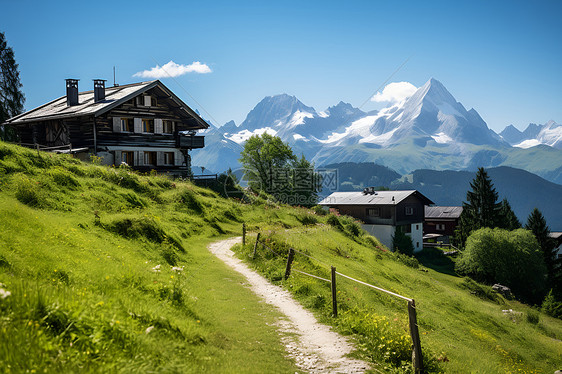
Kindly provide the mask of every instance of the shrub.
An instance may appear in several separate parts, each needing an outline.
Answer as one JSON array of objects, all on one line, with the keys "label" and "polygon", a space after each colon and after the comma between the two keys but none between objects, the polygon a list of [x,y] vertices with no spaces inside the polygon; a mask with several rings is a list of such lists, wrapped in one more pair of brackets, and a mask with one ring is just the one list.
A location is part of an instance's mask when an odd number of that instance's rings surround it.
[{"label": "shrub", "polygon": [[417,269],[418,269],[420,265],[418,260],[414,257],[398,252],[394,252],[394,257],[400,262],[412,268]]},{"label": "shrub", "polygon": [[556,299],[554,295],[552,290],[550,290],[543,302],[541,307],[541,311],[548,315],[553,316],[551,317],[562,319],[562,302]]},{"label": "shrub", "polygon": [[332,214],[331,213],[327,219],[327,224],[328,224],[339,230],[343,231],[343,227],[338,218],[338,217]]},{"label": "shrub", "polygon": [[303,225],[313,225],[317,223],[318,222],[317,218],[313,215],[311,214],[306,213],[302,214],[296,216],[297,220]]},{"label": "shrub", "polygon": [[517,295],[526,301],[534,303],[539,302],[544,294],[546,269],[538,243],[530,231],[521,229],[510,231],[499,229],[484,228],[473,232],[467,240],[465,250],[457,261],[456,269],[459,274],[469,275],[476,280],[488,284],[499,283],[508,287]]},{"label": "shrub", "polygon": [[19,175],[14,178],[14,182],[17,186],[15,196],[18,201],[31,207],[40,207],[42,199],[38,183],[33,181],[24,175]]},{"label": "shrub", "polygon": [[530,323],[536,325],[539,323],[540,317],[538,312],[534,310],[530,309],[532,310],[527,311],[526,316],[526,321]]},{"label": "shrub", "polygon": [[329,211],[321,206],[319,205],[317,205],[311,208],[311,210],[316,214],[320,216],[324,216],[330,213],[329,212]]},{"label": "shrub", "polygon": [[411,237],[407,235],[399,229],[396,229],[395,233],[392,238],[393,246],[393,250],[397,252],[402,253],[409,256],[413,255],[414,248]]}]

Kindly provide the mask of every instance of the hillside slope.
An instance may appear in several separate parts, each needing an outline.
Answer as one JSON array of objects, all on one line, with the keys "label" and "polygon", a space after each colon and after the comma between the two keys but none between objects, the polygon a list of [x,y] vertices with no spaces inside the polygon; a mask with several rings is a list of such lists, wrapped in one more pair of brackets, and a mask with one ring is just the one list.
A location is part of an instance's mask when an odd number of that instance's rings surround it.
[{"label": "hillside slope", "polygon": [[284,208],[265,210],[261,199],[254,206],[220,198],[212,191],[162,177],[137,175],[126,170],[84,164],[70,157],[36,152],[0,142],[0,288],[0,367],[7,372],[166,372],[198,373],[203,372],[294,372],[298,369],[288,357],[273,324],[278,314],[274,309],[262,303],[244,284],[244,279],[231,271],[207,251],[206,246],[217,238],[241,234],[241,221],[246,221],[250,229],[257,223],[283,224],[288,227],[299,225],[300,210]]},{"label": "hillside slope", "polygon": [[[124,168],[111,168],[82,163],[69,157],[33,151],[0,142],[0,314],[0,361],[8,372],[214,372],[218,373],[297,372],[294,362],[288,358],[274,324],[279,312],[264,304],[245,286],[244,280],[211,256],[206,247],[211,241],[240,234],[242,221],[251,232],[278,232],[267,239],[274,243],[284,242],[314,256],[314,262],[298,257],[294,266],[303,265],[303,269],[326,277],[325,263],[337,266],[339,271],[410,296],[418,302],[422,341],[432,371],[459,372],[490,372],[507,371],[548,372],[562,364],[561,323],[541,314],[539,324],[526,323],[524,315],[503,316],[502,308],[529,313],[529,306],[493,297],[493,301],[481,300],[470,292],[490,293],[487,288],[469,283],[467,290],[462,279],[430,270],[426,273],[412,267],[412,260],[386,252],[374,238],[364,235],[350,218],[338,218],[340,229],[331,228],[332,216],[318,216],[305,209],[281,206],[249,194],[249,203],[223,199],[210,190],[160,176],[140,176]],[[330,318],[329,285],[312,280],[301,283],[292,278],[286,284],[305,305],[314,309],[325,322],[335,324],[338,331],[353,335],[361,344],[358,354],[376,364],[383,371],[409,370],[409,342],[404,332],[404,309],[398,303],[340,282],[342,317]],[[269,278],[279,283],[287,260],[268,258],[259,265]],[[359,332],[369,330],[367,336],[377,339],[364,339]],[[251,252],[253,242],[242,249]]]}]

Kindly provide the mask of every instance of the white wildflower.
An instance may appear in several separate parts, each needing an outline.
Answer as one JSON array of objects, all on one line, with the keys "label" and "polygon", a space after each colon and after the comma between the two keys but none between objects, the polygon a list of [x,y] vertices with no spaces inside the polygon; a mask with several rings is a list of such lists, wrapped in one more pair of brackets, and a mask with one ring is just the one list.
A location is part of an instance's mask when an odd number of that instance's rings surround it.
[{"label": "white wildflower", "polygon": [[161,265],[159,265],[161,264],[157,265],[154,267],[152,269],[153,272],[160,272],[160,269]]},{"label": "white wildflower", "polygon": [[4,299],[11,295],[11,292],[2,288],[0,288],[0,298],[3,299]]},{"label": "white wildflower", "polygon": [[150,326],[145,330],[145,334],[149,334],[154,328],[154,326]]},{"label": "white wildflower", "polygon": [[172,267],[171,269],[172,271],[181,272],[185,269],[184,268],[183,266],[181,267]]}]

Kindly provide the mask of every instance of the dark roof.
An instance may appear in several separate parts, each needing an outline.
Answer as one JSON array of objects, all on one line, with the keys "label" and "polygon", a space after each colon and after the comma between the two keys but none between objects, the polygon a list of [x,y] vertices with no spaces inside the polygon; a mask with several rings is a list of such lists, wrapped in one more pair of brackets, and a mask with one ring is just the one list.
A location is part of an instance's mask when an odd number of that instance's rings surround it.
[{"label": "dark roof", "polygon": [[376,191],[372,194],[361,192],[335,192],[322,200],[319,205],[333,206],[334,205],[393,205],[399,203],[408,197],[413,195],[422,200],[425,205],[433,204],[433,202],[416,190],[408,190],[404,191]]},{"label": "dark roof", "polygon": [[464,209],[460,206],[425,206],[425,218],[431,218],[436,219],[434,218],[447,219],[458,219]]},{"label": "dark roof", "polygon": [[109,87],[105,88],[105,99],[96,103],[94,100],[94,90],[79,93],[79,105],[67,106],[66,95],[52,101],[41,106],[9,119],[5,123],[14,125],[47,120],[68,118],[86,116],[90,115],[96,117],[101,115],[129,100],[155,87],[160,89],[177,105],[177,109],[196,119],[202,129],[210,127],[202,118],[162,83],[158,80],[131,84],[114,87]]}]

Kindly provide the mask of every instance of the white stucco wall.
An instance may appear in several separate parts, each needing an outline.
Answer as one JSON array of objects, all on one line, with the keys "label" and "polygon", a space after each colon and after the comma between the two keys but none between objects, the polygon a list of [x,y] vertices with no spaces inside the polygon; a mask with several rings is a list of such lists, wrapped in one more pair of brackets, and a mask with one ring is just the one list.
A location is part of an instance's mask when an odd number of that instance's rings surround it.
[{"label": "white stucco wall", "polygon": [[[376,237],[381,243],[387,247],[392,250],[392,238],[394,234],[395,230],[395,226],[388,225],[384,225],[362,224],[362,228],[370,234]],[[414,252],[420,252],[423,248],[423,222],[411,224],[411,233],[406,234],[412,238],[414,248]]]}]

